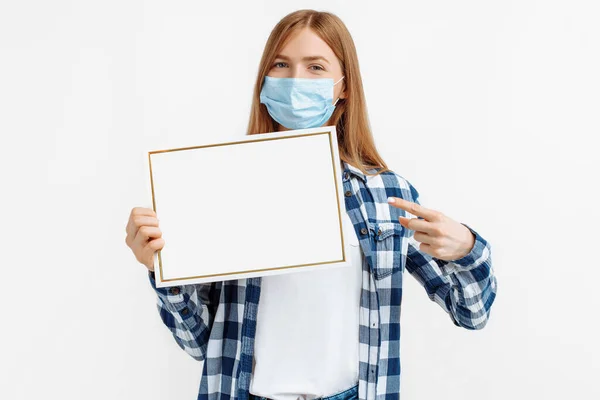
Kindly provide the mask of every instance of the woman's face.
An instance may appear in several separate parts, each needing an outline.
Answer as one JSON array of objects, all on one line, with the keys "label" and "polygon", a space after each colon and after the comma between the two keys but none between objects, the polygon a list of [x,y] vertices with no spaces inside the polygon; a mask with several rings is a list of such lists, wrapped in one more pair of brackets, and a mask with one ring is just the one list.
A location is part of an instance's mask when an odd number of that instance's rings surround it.
[{"label": "woman's face", "polygon": [[[340,63],[330,47],[317,35],[310,28],[304,28],[292,34],[292,35],[276,57],[267,75],[271,77],[284,78],[331,78],[336,82],[343,76]],[[334,86],[333,103],[338,97],[342,99],[346,97],[344,90],[344,80],[341,80],[338,84]]]}]

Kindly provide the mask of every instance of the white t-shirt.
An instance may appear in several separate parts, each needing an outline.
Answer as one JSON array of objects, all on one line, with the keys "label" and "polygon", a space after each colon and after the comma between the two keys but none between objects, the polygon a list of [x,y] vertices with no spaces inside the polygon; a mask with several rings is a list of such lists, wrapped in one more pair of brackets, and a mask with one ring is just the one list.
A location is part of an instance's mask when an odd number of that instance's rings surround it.
[{"label": "white t-shirt", "polygon": [[359,352],[359,312],[362,281],[362,254],[356,234],[349,216],[343,212],[343,226],[349,239],[350,251],[349,258],[351,266],[322,269],[262,277],[260,300],[258,307],[253,368],[249,393],[277,400],[308,400],[332,395],[353,387],[358,382]]}]

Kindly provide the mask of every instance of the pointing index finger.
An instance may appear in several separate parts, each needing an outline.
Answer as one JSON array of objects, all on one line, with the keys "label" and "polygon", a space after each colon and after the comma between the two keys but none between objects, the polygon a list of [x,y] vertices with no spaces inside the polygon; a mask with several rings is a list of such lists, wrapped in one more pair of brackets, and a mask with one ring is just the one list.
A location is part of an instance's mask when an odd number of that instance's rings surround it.
[{"label": "pointing index finger", "polygon": [[400,208],[416,216],[423,217],[425,220],[432,221],[436,220],[437,212],[434,210],[426,208],[417,203],[408,201],[401,198],[395,197],[388,197],[388,203],[398,208]]}]

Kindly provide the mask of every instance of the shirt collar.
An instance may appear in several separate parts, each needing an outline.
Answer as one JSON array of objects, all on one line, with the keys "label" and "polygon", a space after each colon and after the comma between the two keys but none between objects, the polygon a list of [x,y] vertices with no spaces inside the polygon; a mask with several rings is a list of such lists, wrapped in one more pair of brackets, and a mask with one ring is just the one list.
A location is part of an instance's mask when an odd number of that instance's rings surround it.
[{"label": "shirt collar", "polygon": [[[358,177],[364,182],[366,182],[367,178],[367,176],[359,169],[344,161],[342,161],[342,162],[344,166],[344,171],[346,171]],[[376,167],[368,170],[370,173],[374,173],[377,171]]]}]

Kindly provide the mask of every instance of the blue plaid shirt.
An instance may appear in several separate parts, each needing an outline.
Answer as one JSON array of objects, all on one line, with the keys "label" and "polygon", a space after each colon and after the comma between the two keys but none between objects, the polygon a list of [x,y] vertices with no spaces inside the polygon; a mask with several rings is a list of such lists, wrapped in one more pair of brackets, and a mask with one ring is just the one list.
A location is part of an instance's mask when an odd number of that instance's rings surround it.
[{"label": "blue plaid shirt", "polygon": [[[366,175],[345,161],[342,177],[346,209],[355,229],[364,255],[359,322],[359,400],[398,399],[400,394],[400,324],[403,278],[405,269],[423,286],[428,296],[446,312],[455,325],[468,329],[481,329],[486,325],[496,293],[496,279],[493,273],[490,244],[467,224],[476,239],[473,249],[464,257],[450,262],[438,259],[420,251],[412,230],[405,229],[398,221],[399,216],[416,217],[387,203],[388,196],[398,197],[418,203],[418,191],[405,179],[391,170],[375,176]],[[156,288],[153,274],[149,273],[150,282],[157,295],[157,306],[162,321],[171,332],[177,344],[193,358],[204,363],[198,396],[198,400],[248,399],[253,360],[253,351],[256,328],[256,319],[261,287],[261,277],[163,288]]]}]

